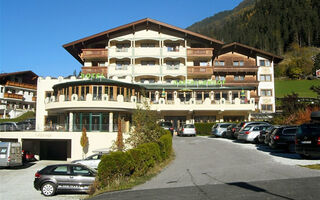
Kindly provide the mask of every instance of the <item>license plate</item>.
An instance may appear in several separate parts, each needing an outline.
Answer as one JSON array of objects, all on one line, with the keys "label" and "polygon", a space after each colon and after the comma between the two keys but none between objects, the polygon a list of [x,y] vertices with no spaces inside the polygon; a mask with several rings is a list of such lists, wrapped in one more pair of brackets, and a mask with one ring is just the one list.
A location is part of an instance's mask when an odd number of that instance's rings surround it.
[{"label": "license plate", "polygon": [[311,144],[311,141],[301,141],[301,144]]}]

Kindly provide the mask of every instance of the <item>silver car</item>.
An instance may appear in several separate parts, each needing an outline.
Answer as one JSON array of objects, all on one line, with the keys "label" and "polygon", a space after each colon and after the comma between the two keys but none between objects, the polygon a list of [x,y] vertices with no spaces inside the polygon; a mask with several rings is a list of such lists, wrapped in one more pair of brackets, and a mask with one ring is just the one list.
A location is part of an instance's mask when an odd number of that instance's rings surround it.
[{"label": "silver car", "polygon": [[258,143],[258,138],[260,134],[261,131],[266,130],[272,125],[248,125],[241,131],[239,133],[237,137],[238,141],[239,140],[250,142],[253,142]]},{"label": "silver car", "polygon": [[180,130],[179,131],[178,135],[181,136],[188,136],[186,135],[192,136],[196,136],[196,129],[194,125],[195,124],[184,124]]},{"label": "silver car", "polygon": [[226,132],[228,127],[234,123],[219,123],[215,124],[212,128],[212,135],[220,137],[226,137]]},{"label": "silver car", "polygon": [[59,164],[57,165],[51,165],[47,166],[39,171],[35,173],[34,187],[36,190],[40,190],[44,196],[53,196],[57,192],[61,191],[88,192],[90,185],[95,181],[96,171],[85,166],[78,164]]},{"label": "silver car", "polygon": [[101,153],[96,153],[98,154],[94,154],[82,160],[75,160],[70,163],[75,163],[85,165],[91,168],[96,169],[97,169],[99,164],[101,160],[101,158],[103,154]]}]

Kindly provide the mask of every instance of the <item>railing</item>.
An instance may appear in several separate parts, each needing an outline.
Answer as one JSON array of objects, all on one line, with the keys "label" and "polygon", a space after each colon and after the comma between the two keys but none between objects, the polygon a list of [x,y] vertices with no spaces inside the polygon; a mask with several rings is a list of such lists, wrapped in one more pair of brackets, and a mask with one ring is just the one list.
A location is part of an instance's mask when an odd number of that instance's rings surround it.
[{"label": "railing", "polygon": [[11,81],[7,81],[6,84],[6,86],[14,86],[24,88],[32,89],[36,90],[37,88],[37,86],[32,84],[22,83],[15,82]]},{"label": "railing", "polygon": [[213,71],[216,72],[255,72],[255,74],[258,70],[258,66],[214,66]]},{"label": "railing", "polygon": [[11,98],[18,99],[22,100],[23,99],[23,95],[18,94],[6,93],[4,94],[4,98]]},{"label": "railing", "polygon": [[95,73],[95,74],[99,73],[105,75],[103,76],[107,77],[108,69],[108,67],[93,66],[91,67],[82,67],[82,73],[86,74],[90,74]]},{"label": "railing", "polygon": [[213,48],[188,48],[187,51],[187,56],[194,57],[212,57],[213,55]]},{"label": "railing", "polygon": [[99,48],[101,49],[82,49],[82,52],[80,56],[82,59],[87,58],[102,58],[107,59],[108,57],[108,51],[109,50],[105,49]]},{"label": "railing", "polygon": [[188,74],[195,74],[193,75],[202,74],[213,74],[213,71],[212,66],[188,66],[187,69]]},{"label": "railing", "polygon": [[[92,131],[91,132],[99,131],[97,132],[109,132],[109,124],[98,124],[92,123],[91,125],[89,124],[73,124],[72,131],[75,132],[81,132],[83,128],[86,128],[87,133],[88,132]],[[67,132],[69,132],[69,124],[50,123],[46,123],[44,127],[44,131]],[[117,132],[118,130],[118,124],[114,123],[116,124],[113,124],[113,128],[112,130],[113,132]],[[6,131],[15,131],[12,129],[6,129]],[[5,130],[1,130],[0,128],[0,131],[4,131]]]}]

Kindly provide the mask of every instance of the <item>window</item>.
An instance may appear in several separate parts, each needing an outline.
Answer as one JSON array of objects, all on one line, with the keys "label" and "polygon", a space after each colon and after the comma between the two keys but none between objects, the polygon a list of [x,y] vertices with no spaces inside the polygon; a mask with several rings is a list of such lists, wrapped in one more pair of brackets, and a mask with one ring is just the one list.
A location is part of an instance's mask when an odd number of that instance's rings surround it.
[{"label": "window", "polygon": [[272,96],[272,90],[270,89],[262,89],[260,95],[263,96]]},{"label": "window", "polygon": [[155,43],[141,43],[141,47],[146,48],[151,48],[155,47]]},{"label": "window", "polygon": [[270,66],[270,61],[268,60],[260,60],[260,64],[259,62],[260,65],[258,66]]},{"label": "window", "polygon": [[239,61],[233,61],[233,66],[239,66]]},{"label": "window", "polygon": [[179,50],[179,46],[181,45],[178,44],[173,43],[169,44],[166,44],[167,48],[167,51],[170,52],[178,52]]},{"label": "window", "polygon": [[209,63],[206,61],[200,61],[199,65],[200,63],[200,66],[209,66]]},{"label": "window", "polygon": [[72,166],[72,168],[73,174],[78,175],[89,175],[91,174],[89,170],[81,166]]},{"label": "window", "polygon": [[273,106],[270,104],[261,104],[261,110],[264,111],[272,111]]},{"label": "window", "polygon": [[128,65],[130,64],[129,61],[117,61],[116,64],[116,68],[114,69],[119,70],[127,70]]},{"label": "window", "polygon": [[55,174],[67,174],[67,170],[68,172],[67,167],[68,166],[58,166],[51,171]]},{"label": "window", "polygon": [[175,69],[179,69],[180,63],[180,61],[168,61],[166,62],[167,66],[167,69],[170,70]]},{"label": "window", "polygon": [[260,81],[265,82],[270,82],[271,80],[271,75],[262,74],[261,76],[260,74]]},{"label": "window", "polygon": [[217,61],[216,59],[215,64],[215,66],[224,66],[225,64],[225,62],[223,61]]},{"label": "window", "polygon": [[240,81],[244,80],[244,76],[242,75],[236,75],[235,77],[234,75],[234,80],[236,80]]},{"label": "window", "polygon": [[216,80],[221,80],[219,81],[225,80],[225,76],[216,76]]},{"label": "window", "polygon": [[119,52],[128,52],[128,47],[129,49],[130,45],[129,43],[119,43],[121,44],[116,44],[116,51]]},{"label": "window", "polygon": [[155,65],[155,61],[141,61],[141,65],[146,66],[154,66]]}]

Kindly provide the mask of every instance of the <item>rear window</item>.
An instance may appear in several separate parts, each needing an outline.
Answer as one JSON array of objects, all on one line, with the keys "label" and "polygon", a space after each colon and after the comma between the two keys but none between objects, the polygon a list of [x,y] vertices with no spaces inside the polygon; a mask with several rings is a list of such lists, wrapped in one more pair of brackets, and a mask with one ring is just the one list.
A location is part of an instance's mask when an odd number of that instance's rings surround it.
[{"label": "rear window", "polygon": [[256,131],[263,130],[264,127],[260,126],[257,126],[253,128],[253,131]]},{"label": "rear window", "polygon": [[160,125],[162,127],[169,127],[167,126],[171,127],[172,125],[172,123],[170,122],[161,122]]},{"label": "rear window", "polygon": [[223,124],[219,127],[224,128],[226,128],[231,125],[229,124]]},{"label": "rear window", "polygon": [[55,174],[67,174],[67,170],[68,172],[67,167],[68,166],[58,166],[54,168],[53,168],[52,172]]},{"label": "rear window", "polygon": [[297,128],[287,128],[283,130],[283,134],[286,135],[295,135],[297,131]]},{"label": "rear window", "polygon": [[194,128],[194,125],[192,124],[188,124],[184,125],[184,128]]},{"label": "rear window", "polygon": [[0,147],[0,154],[6,154],[7,152],[7,147]]},{"label": "rear window", "polygon": [[247,126],[242,130],[244,131],[248,131],[253,127],[251,126]]},{"label": "rear window", "polygon": [[304,124],[300,126],[297,131],[297,134],[301,134],[316,135],[320,135],[320,124]]}]

